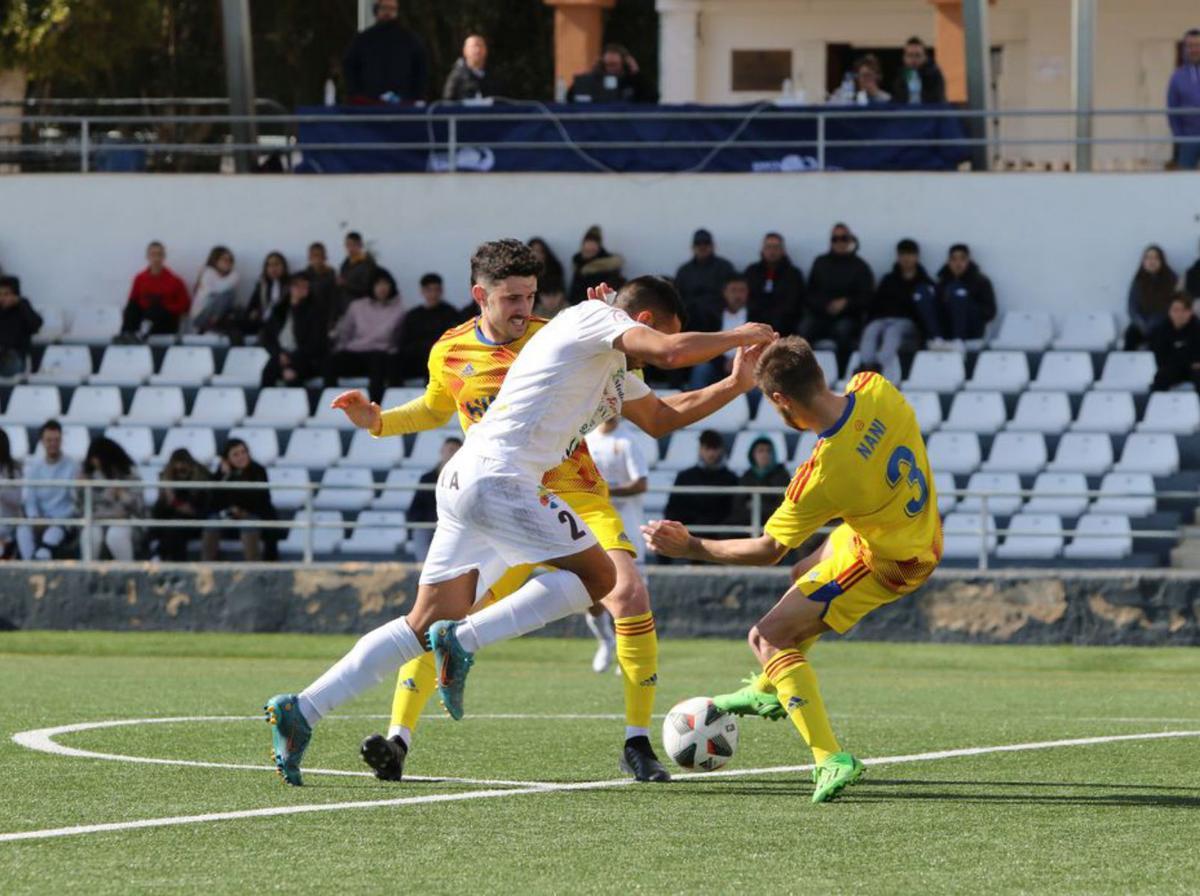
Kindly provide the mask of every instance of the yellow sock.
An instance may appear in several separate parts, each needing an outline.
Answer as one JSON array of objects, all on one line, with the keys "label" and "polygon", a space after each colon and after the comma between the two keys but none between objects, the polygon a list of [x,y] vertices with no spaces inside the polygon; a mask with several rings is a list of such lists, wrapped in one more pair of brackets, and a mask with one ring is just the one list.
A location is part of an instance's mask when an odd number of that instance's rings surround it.
[{"label": "yellow sock", "polygon": [[394,733],[396,728],[407,728],[410,733],[415,730],[420,716],[435,689],[436,683],[435,665],[432,653],[427,652],[403,665],[399,672],[393,700],[390,733]]},{"label": "yellow sock", "polygon": [[617,661],[623,673],[623,679],[627,727],[648,730],[650,726],[657,684],[658,643],[652,611],[641,615],[614,619]]},{"label": "yellow sock", "polygon": [[831,727],[819,689],[816,675],[802,652],[797,649],[785,649],[774,654],[765,665],[764,671],[776,688],[781,702],[789,717],[812,751],[815,761],[819,764],[830,755],[842,751]]},{"label": "yellow sock", "polygon": [[765,672],[761,672],[752,682],[752,689],[765,693],[774,693],[776,689],[775,686]]}]

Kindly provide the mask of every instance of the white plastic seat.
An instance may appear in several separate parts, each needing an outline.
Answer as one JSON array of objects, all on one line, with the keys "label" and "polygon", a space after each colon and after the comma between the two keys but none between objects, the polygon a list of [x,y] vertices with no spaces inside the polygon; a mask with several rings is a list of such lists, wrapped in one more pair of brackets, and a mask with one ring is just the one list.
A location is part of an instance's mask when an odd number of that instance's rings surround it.
[{"label": "white plastic seat", "polygon": [[1081,473],[1066,473],[1044,472],[1038,475],[1033,485],[1034,494],[1025,505],[1024,510],[1029,513],[1045,513],[1056,514],[1063,517],[1077,517],[1086,511],[1089,501],[1087,494],[1088,484],[1085,476]]},{"label": "white plastic seat", "polygon": [[1025,389],[1030,380],[1028,360],[1023,351],[985,351],[978,355],[971,379],[965,385],[966,389],[971,390],[1016,393]]},{"label": "white plastic seat", "polygon": [[1056,514],[1020,513],[1010,519],[1007,527],[1008,533],[996,551],[997,557],[1004,559],[1053,559],[1062,553],[1064,538],[1062,534],[1062,521]]},{"label": "white plastic seat", "polygon": [[69,324],[62,338],[64,342],[91,344],[108,344],[120,331],[122,320],[122,310],[112,306],[86,306],[77,309],[72,313]]},{"label": "white plastic seat", "polygon": [[116,386],[80,386],[74,390],[67,410],[65,419],[72,423],[99,428],[115,423],[122,414],[123,410],[120,391]]},{"label": "white plastic seat", "polygon": [[212,386],[229,386],[256,387],[261,384],[263,370],[270,358],[266,350],[256,346],[240,346],[229,349],[220,373],[211,377]]},{"label": "white plastic seat", "polygon": [[1104,476],[1099,487],[1101,495],[1092,502],[1090,512],[1094,514],[1118,514],[1133,517],[1142,517],[1155,512],[1157,504],[1155,484],[1151,475],[1147,473],[1112,472]]},{"label": "white plastic seat", "polygon": [[1129,392],[1119,391],[1093,391],[1085,394],[1077,417],[1070,430],[1076,432],[1092,432],[1114,434],[1122,434],[1134,429],[1136,414],[1133,398]]},{"label": "white plastic seat", "polygon": [[943,421],[943,416],[940,398],[936,392],[921,391],[906,392],[904,396],[913,409],[922,433],[928,434],[938,429]]},{"label": "white plastic seat", "polygon": [[692,467],[698,463],[699,453],[699,432],[683,429],[672,434],[665,455],[656,466],[657,470],[677,472]]},{"label": "white plastic seat", "polygon": [[144,386],[138,388],[135,392],[127,414],[120,418],[119,422],[123,425],[145,425],[161,428],[177,425],[184,415],[185,409],[182,389],[176,386]]},{"label": "white plastic seat", "polygon": [[920,351],[914,357],[909,376],[903,383],[903,391],[932,391],[942,393],[959,391],[965,380],[965,369],[962,355],[956,352]]},{"label": "white plastic seat", "polygon": [[186,448],[194,459],[201,464],[207,466],[216,458],[217,448],[214,431],[210,428],[199,426],[184,426],[168,429],[156,458],[158,463],[165,465],[174,451],[180,448]]},{"label": "white plastic seat", "polygon": [[778,412],[770,402],[764,398],[760,401],[753,418],[749,421],[748,426],[758,431],[769,431],[788,432],[793,431],[782,418]]},{"label": "white plastic seat", "polygon": [[325,471],[320,480],[320,487],[314,499],[314,507],[319,510],[357,511],[369,506],[374,496],[374,484],[371,471],[363,468],[337,467]]},{"label": "white plastic seat", "polygon": [[959,501],[958,496],[951,494],[956,488],[956,483],[953,475],[946,472],[934,472],[934,483],[937,496],[938,513],[944,516],[955,509]]},{"label": "white plastic seat", "polygon": [[1090,475],[1100,475],[1112,468],[1113,458],[1111,438],[1106,434],[1069,432],[1061,437],[1053,460],[1046,468],[1053,472],[1075,472]]},{"label": "white plastic seat", "polygon": [[390,556],[398,554],[407,540],[406,522],[405,513],[398,511],[365,510],[357,516],[355,526],[351,531],[351,536],[338,546],[338,552],[344,554],[364,554]]},{"label": "white plastic seat", "polygon": [[[380,403],[382,410],[400,406],[424,394],[425,390],[422,388],[393,386],[386,389]],[[338,389],[339,393],[346,390]]]},{"label": "white plastic seat", "polygon": [[227,435],[228,439],[238,439],[245,442],[254,461],[266,467],[276,462],[279,456],[279,443],[277,434],[275,429],[269,427],[247,426],[238,426],[230,429]]},{"label": "white plastic seat", "polygon": [[[341,512],[333,510],[317,510],[309,517],[302,511],[296,514],[294,521],[299,522],[311,520],[313,524],[321,524],[312,529],[312,546],[315,554],[324,555],[332,555],[344,537],[344,520]],[[305,527],[297,526],[287,530],[287,536],[279,542],[278,548],[280,555],[291,556],[298,556],[304,553],[307,534]]]},{"label": "white plastic seat", "polygon": [[404,460],[404,440],[400,437],[373,438],[366,430],[358,429],[352,437],[349,448],[340,462],[343,465],[364,467],[374,470],[389,470],[402,465]]},{"label": "white plastic seat", "polygon": [[[164,466],[157,463],[139,464],[136,468],[137,475],[143,483],[158,483]],[[141,489],[144,504],[147,508],[152,507],[157,500],[159,492],[159,487],[155,485],[152,487]]]},{"label": "white plastic seat", "polygon": [[341,439],[337,431],[330,429],[304,429],[293,430],[289,437],[286,449],[278,462],[288,466],[297,466],[312,469],[323,469],[337,464],[342,455]]},{"label": "white plastic seat", "polygon": [[237,426],[247,417],[247,408],[245,394],[240,387],[210,387],[201,387],[197,392],[190,414],[182,421],[188,425],[205,425],[220,428]]},{"label": "white plastic seat", "polygon": [[927,451],[930,467],[935,472],[942,471],[959,475],[968,475],[980,467],[981,451],[978,437],[975,433],[939,431],[933,434],[927,442]]},{"label": "white plastic seat", "polygon": [[658,441],[635,425],[627,424],[622,427],[626,435],[640,450],[648,468],[654,468],[659,461],[659,448]]},{"label": "white plastic seat", "polygon": [[49,385],[18,385],[13,388],[9,396],[7,405],[0,417],[0,424],[39,427],[48,420],[62,417],[61,397],[57,387]]},{"label": "white plastic seat", "polygon": [[1008,472],[1029,475],[1038,474],[1047,464],[1047,450],[1044,436],[1039,433],[1017,432],[1000,432],[993,438],[988,460],[980,467],[987,472]]},{"label": "white plastic seat", "polygon": [[416,469],[423,472],[436,467],[440,460],[440,454],[442,446],[447,438],[456,435],[443,430],[432,430],[418,433],[412,447],[411,453],[404,459],[403,464],[408,467]]},{"label": "white plastic seat", "polygon": [[685,428],[698,431],[706,429],[711,429],[723,432],[737,432],[747,426],[750,418],[750,411],[749,404],[745,396],[739,396],[712,414],[690,424]]},{"label": "white plastic seat", "polygon": [[1094,371],[1091,357],[1088,353],[1080,351],[1053,351],[1043,354],[1038,366],[1037,376],[1030,384],[1029,389],[1036,391],[1062,391],[1072,393],[1083,392],[1090,388],[1094,379]]},{"label": "white plastic seat", "polygon": [[1115,514],[1093,514],[1081,516],[1075,526],[1075,534],[1071,543],[1064,548],[1063,556],[1070,559],[1102,559],[1106,560],[1127,558],[1133,551],[1133,536],[1130,521],[1127,516]]},{"label": "white plastic seat", "polygon": [[85,382],[92,373],[92,361],[90,349],[85,345],[51,345],[46,348],[37,371],[28,375],[27,380],[31,383],[66,385],[75,385]]},{"label": "white plastic seat", "polygon": [[[985,493],[987,497],[986,506],[987,512],[992,515],[1008,516],[1018,512],[1023,502],[1023,498],[1017,494],[1022,487],[1017,473],[999,473],[977,472],[972,474],[966,487],[967,491]],[[966,495],[959,502],[957,511],[978,513],[983,510],[983,499],[976,495]]]},{"label": "white plastic seat", "polygon": [[674,483],[676,473],[672,471],[655,469],[650,472],[648,478],[648,490],[644,496],[643,507],[646,519],[660,518],[670,497],[670,489]]},{"label": "white plastic seat", "polygon": [[959,392],[953,399],[949,413],[942,425],[940,432],[973,432],[981,434],[993,434],[1003,427],[1007,420],[1006,408],[1002,394],[998,392]]},{"label": "white plastic seat", "polygon": [[[411,490],[391,489],[382,489],[379,495],[371,503],[372,508],[378,510],[402,510],[406,511],[411,504],[416,492]],[[411,468],[390,469],[384,483],[385,486],[413,486],[417,485],[424,471]]]},{"label": "white plastic seat", "polygon": [[1142,419],[1135,429],[1141,432],[1156,432],[1186,435],[1193,434],[1200,430],[1200,398],[1194,390],[1185,392],[1156,392],[1151,394]]},{"label": "white plastic seat", "polygon": [[809,459],[816,444],[819,439],[818,435],[810,431],[804,431],[800,435],[794,452],[792,456],[791,463],[792,467],[798,467]]},{"label": "white plastic seat", "polygon": [[109,426],[104,431],[105,436],[119,444],[136,464],[148,463],[155,455],[153,436],[150,428],[143,426]]},{"label": "white plastic seat", "polygon": [[1132,433],[1126,440],[1119,460],[1113,469],[1118,472],[1143,473],[1160,476],[1170,475],[1179,471],[1180,459],[1176,438],[1173,434],[1163,433]]},{"label": "white plastic seat", "polygon": [[260,390],[253,413],[244,421],[246,425],[283,427],[298,427],[309,415],[307,392],[303,388],[269,387]]},{"label": "white plastic seat", "polygon": [[143,384],[153,374],[153,362],[150,347],[143,345],[124,345],[105,348],[98,371],[87,379],[90,384],[97,385],[137,386]]},{"label": "white plastic seat", "polygon": [[1053,339],[1054,333],[1053,321],[1049,313],[1035,312],[1010,311],[1004,314],[999,330],[990,343],[990,347],[996,349],[1037,352],[1045,350]]},{"label": "white plastic seat", "polygon": [[1043,392],[1029,391],[1020,394],[1013,417],[1005,427],[1007,431],[1018,432],[1033,432],[1056,435],[1061,434],[1070,426],[1072,415],[1069,397],[1066,392],[1048,391]]},{"label": "white plastic seat", "polygon": [[304,506],[306,489],[302,487],[309,483],[308,471],[302,467],[281,466],[277,464],[267,468],[267,474],[272,502],[276,509],[288,511],[298,509]]},{"label": "white plastic seat", "polygon": [[11,424],[6,424],[0,427],[8,437],[9,443],[9,451],[12,458],[17,461],[23,461],[30,454],[30,446],[26,426]]},{"label": "white plastic seat", "polygon": [[58,341],[65,333],[68,323],[64,310],[58,307],[39,307],[37,310],[42,319],[42,324],[37,333],[33,337],[32,341],[34,345],[49,345]]},{"label": "white plastic seat", "polygon": [[1106,357],[1100,379],[1096,381],[1094,388],[1098,390],[1117,390],[1135,392],[1145,392],[1149,390],[1156,371],[1156,366],[1153,354],[1147,351],[1129,352],[1117,351],[1109,353]]},{"label": "white plastic seat", "polygon": [[[827,384],[832,388],[839,380],[839,370],[835,352],[825,349],[814,350],[814,357],[824,374]],[[850,358],[851,362],[857,364],[857,358]],[[849,366],[849,370],[853,370],[854,366]]]},{"label": "white plastic seat", "polygon": [[760,438],[770,439],[775,448],[776,461],[786,464],[788,456],[785,440],[782,433],[776,432],[754,432],[744,431],[738,433],[729,452],[728,465],[731,470],[739,475],[751,467],[748,455],[751,445]]},{"label": "white plastic seat", "polygon": [[943,522],[943,556],[952,559],[971,559],[979,557],[982,547],[986,542],[986,549],[989,554],[995,551],[997,543],[995,519],[990,515],[984,517],[977,513],[966,513],[952,512],[946,516]]},{"label": "white plastic seat", "polygon": [[1053,343],[1053,348],[1057,350],[1108,351],[1116,341],[1117,331],[1113,315],[1105,311],[1068,312],[1059,319],[1058,334]]},{"label": "white plastic seat", "polygon": [[318,399],[315,410],[311,416],[305,421],[304,426],[311,428],[327,428],[345,431],[354,430],[355,426],[342,410],[330,407],[332,400],[347,390],[339,387],[332,387],[323,389]]},{"label": "white plastic seat", "polygon": [[214,362],[212,350],[205,346],[188,346],[171,346],[166,352],[159,371],[149,377],[149,384],[160,386],[181,386],[196,387],[207,383],[214,373]]}]

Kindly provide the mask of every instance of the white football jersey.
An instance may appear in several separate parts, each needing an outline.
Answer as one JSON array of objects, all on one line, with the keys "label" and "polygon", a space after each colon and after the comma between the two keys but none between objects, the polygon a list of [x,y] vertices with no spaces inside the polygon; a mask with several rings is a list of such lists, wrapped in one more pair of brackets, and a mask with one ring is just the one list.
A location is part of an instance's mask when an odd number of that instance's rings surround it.
[{"label": "white football jersey", "polygon": [[563,311],[531,338],[511,366],[498,393],[481,421],[468,430],[463,450],[541,473],[558,465],[573,452],[583,438],[605,420],[619,415],[624,402],[639,399],[651,393],[643,381],[627,370],[624,354],[612,347],[615,340],[625,332],[640,325],[621,310],[600,301],[588,300]]}]

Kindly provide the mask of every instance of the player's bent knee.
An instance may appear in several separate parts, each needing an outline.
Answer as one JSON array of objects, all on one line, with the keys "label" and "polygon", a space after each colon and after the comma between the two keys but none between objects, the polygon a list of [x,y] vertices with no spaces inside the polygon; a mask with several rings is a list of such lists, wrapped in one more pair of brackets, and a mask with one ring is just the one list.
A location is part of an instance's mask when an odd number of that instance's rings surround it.
[{"label": "player's bent knee", "polygon": [[604,605],[617,618],[640,615],[650,611],[649,592],[645,585],[639,580],[624,580],[616,583],[613,589],[604,600]]}]

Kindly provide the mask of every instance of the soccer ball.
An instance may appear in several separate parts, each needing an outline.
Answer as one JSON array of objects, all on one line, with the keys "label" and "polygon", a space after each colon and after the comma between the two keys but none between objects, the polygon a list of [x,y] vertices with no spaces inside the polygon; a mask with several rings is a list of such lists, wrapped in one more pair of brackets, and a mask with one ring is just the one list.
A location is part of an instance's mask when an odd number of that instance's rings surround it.
[{"label": "soccer ball", "polygon": [[679,703],[668,712],[664,721],[662,738],[664,747],[669,756],[684,769],[700,771],[713,771],[726,765],[733,757],[738,742],[738,725],[734,716],[717,708],[711,699],[704,697],[695,697]]}]

